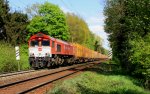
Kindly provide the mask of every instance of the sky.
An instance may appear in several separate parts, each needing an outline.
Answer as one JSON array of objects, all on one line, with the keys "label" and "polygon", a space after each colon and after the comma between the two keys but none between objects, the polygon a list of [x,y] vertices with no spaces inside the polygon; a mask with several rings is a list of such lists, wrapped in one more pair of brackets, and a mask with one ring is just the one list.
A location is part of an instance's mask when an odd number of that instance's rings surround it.
[{"label": "sky", "polygon": [[103,39],[103,47],[107,48],[105,49],[110,49],[108,40],[107,39],[108,36],[107,35],[104,31],[104,22],[105,18],[103,14],[103,10],[105,5],[105,0],[7,0],[9,1],[9,5],[12,11],[16,10],[20,11],[25,12],[25,9],[33,4],[38,3],[42,4],[46,1],[50,2],[51,3],[59,6],[65,13],[70,12],[75,14],[79,16],[85,20],[88,25],[90,30],[95,34],[99,36]]}]

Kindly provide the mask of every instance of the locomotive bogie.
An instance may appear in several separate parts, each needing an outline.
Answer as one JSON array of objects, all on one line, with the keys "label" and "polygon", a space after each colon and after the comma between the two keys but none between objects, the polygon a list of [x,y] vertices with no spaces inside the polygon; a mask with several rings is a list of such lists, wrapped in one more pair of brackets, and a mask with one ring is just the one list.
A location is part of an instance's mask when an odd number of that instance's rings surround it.
[{"label": "locomotive bogie", "polygon": [[41,68],[48,67],[48,65],[51,61],[51,58],[49,57],[39,57],[33,58],[35,57],[29,57],[29,62],[31,67],[34,68]]}]

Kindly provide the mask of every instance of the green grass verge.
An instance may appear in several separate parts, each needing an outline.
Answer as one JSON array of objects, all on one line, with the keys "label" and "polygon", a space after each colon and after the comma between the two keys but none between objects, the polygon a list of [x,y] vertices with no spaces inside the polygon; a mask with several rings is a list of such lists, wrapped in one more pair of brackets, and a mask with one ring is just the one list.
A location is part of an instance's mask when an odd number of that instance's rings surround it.
[{"label": "green grass verge", "polygon": [[[0,41],[0,73],[5,72],[17,71],[18,69],[18,61],[17,63],[16,58],[15,47],[12,47],[10,44]],[[20,62],[19,60],[21,70],[24,70],[29,69],[28,58],[28,49],[27,45],[20,45]]]},{"label": "green grass verge", "polygon": [[26,44],[22,44],[24,45],[20,45],[20,61],[21,69],[24,70],[30,69],[30,67],[28,59],[29,58],[28,51],[28,45]]},{"label": "green grass verge", "polygon": [[[100,66],[96,66],[96,67],[92,69],[88,69],[88,71],[83,73],[80,75],[74,78],[67,80],[66,80],[60,84],[60,82],[56,84],[54,88],[50,91],[49,90],[48,94],[150,94],[150,92],[149,91],[145,91],[142,87],[138,86],[139,83],[135,80],[132,78],[127,76],[117,75],[116,72],[110,72],[106,70],[104,70],[104,66],[103,68],[100,64]],[[114,73],[116,74],[113,74]]]}]

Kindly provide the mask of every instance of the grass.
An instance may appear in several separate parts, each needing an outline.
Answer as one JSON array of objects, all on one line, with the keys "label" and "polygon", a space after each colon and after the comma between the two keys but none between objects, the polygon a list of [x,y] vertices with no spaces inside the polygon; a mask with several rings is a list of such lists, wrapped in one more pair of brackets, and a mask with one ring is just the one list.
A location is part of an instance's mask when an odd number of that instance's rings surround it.
[{"label": "grass", "polygon": [[49,90],[48,94],[150,94],[150,92],[145,90],[141,87],[140,88],[140,83],[134,79],[130,77],[121,75],[118,75],[118,72],[116,72],[120,70],[111,71],[107,71],[109,68],[109,66],[104,64],[100,64],[102,65],[96,66],[93,68],[86,70],[87,71],[78,76],[74,78],[57,83],[54,88],[50,91]]},{"label": "grass", "polygon": [[[5,72],[17,71],[18,69],[18,61],[16,61],[16,58],[15,47],[13,47],[7,43],[0,41],[0,73]],[[28,50],[26,45],[20,45],[20,62],[19,60],[20,64],[21,70],[29,69],[28,60],[28,54],[27,52]]]},{"label": "grass", "polygon": [[21,64],[21,69],[24,70],[30,69],[28,58],[29,58],[28,51],[28,45],[20,45],[20,64],[21,62],[20,66]]}]

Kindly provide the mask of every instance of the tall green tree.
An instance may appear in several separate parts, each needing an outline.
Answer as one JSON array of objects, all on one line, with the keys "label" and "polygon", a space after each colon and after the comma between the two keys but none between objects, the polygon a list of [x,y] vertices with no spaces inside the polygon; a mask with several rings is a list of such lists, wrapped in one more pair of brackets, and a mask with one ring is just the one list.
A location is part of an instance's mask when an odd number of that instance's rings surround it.
[{"label": "tall green tree", "polygon": [[0,0],[0,15],[1,13],[0,18],[0,38],[4,40],[13,45],[16,45],[18,41],[19,43],[20,41],[20,43],[24,41],[26,36],[25,37],[26,31],[27,22],[28,20],[27,15],[19,12],[15,12],[13,13],[8,10],[10,10],[9,8],[8,1],[6,0]]},{"label": "tall green tree", "polygon": [[132,72],[130,72],[132,68],[129,67],[131,67],[131,63],[130,63],[128,58],[130,54],[128,54],[130,50],[128,49],[130,49],[129,40],[128,41],[129,37],[129,31],[127,31],[128,28],[126,24],[126,18],[128,14],[127,15],[126,11],[127,13],[126,4],[125,0],[109,0],[108,2],[107,0],[107,5],[105,9],[105,14],[107,18],[106,17],[105,24],[106,24],[105,27],[105,33],[106,31],[109,35],[109,38],[110,44],[112,48],[113,54],[113,60],[114,60],[121,65],[123,71],[125,71],[130,73]]},{"label": "tall green tree", "polygon": [[40,15],[37,15],[34,17],[33,18],[29,24],[27,28],[29,31],[29,37],[32,34],[39,32],[44,32],[42,33],[48,34],[56,38],[64,40],[68,40],[69,38],[69,34],[67,25],[66,20],[65,14],[63,12],[58,6],[47,2],[45,2],[45,3],[39,6],[38,14]]},{"label": "tall green tree", "polygon": [[126,10],[124,6],[125,6],[125,4],[124,0],[110,0],[108,1],[107,2],[107,6],[105,8],[105,14],[106,16],[105,25],[106,23],[105,28],[105,32],[109,34],[109,36],[110,46],[112,47],[113,55],[113,60],[114,60],[119,64],[121,65],[123,71],[125,71],[129,72],[130,68],[131,65],[128,64],[130,64],[127,58],[128,58],[127,53],[127,52],[129,48],[128,46],[129,46],[127,42],[128,40],[128,36],[127,32],[128,33],[125,26],[125,12]]},{"label": "tall green tree", "polygon": [[9,9],[10,11],[9,7],[8,2],[7,0],[0,0],[0,39],[6,40],[7,38],[5,27],[6,23],[8,20],[7,21],[9,14]]},{"label": "tall green tree", "polygon": [[[98,36],[96,35],[95,34],[93,39],[95,40],[94,43],[94,50],[103,54],[107,55],[108,53],[108,52],[102,45],[102,39]],[[93,41],[93,40],[92,39],[92,41]]]},{"label": "tall green tree", "polygon": [[149,11],[150,1],[148,0],[130,0],[126,1],[126,7],[127,11],[126,13],[128,14],[126,18],[126,23],[128,26],[129,40],[129,45],[131,45],[130,54],[130,61],[135,67],[133,74],[139,75],[144,77],[146,81],[145,82],[145,86],[149,88],[150,90],[150,49],[149,51],[150,47],[150,9]]},{"label": "tall green tree", "polygon": [[[80,44],[83,44],[85,42],[87,33],[86,32],[86,31],[82,30],[86,28],[84,27],[82,27],[81,24],[85,24],[85,23],[82,19],[77,16],[73,14],[68,13],[67,16],[67,22],[69,29],[69,33],[70,31],[71,36],[69,40],[71,42],[76,42]],[[86,29],[87,31],[87,26]]]},{"label": "tall green tree", "polygon": [[23,43],[21,42],[25,41],[27,35],[26,31],[27,33],[26,27],[28,23],[28,19],[27,15],[22,13],[16,12],[12,13],[10,13],[8,19],[8,21],[7,21],[5,26],[7,38],[8,42],[12,44],[13,45],[17,45],[19,43]]},{"label": "tall green tree", "polygon": [[69,29],[69,33],[70,31],[71,36],[69,40],[71,42],[75,42],[83,45],[89,48],[94,49],[94,41],[93,43],[94,38],[94,34],[92,34],[88,27],[87,23],[80,17],[74,14],[69,13],[65,14],[67,15],[67,22]]},{"label": "tall green tree", "polygon": [[69,13],[65,14],[67,15],[67,22],[69,29],[69,33],[70,31],[71,36],[69,40],[71,42],[75,42],[85,46],[91,49],[102,53],[104,52],[104,48],[102,46],[102,39],[98,36],[94,34],[90,31],[86,22],[80,17],[74,14]]},{"label": "tall green tree", "polygon": [[150,11],[148,7],[150,6],[150,0],[108,0],[104,11],[105,11],[106,20],[105,21],[105,30],[109,35],[109,41],[110,41],[113,53],[113,60],[121,65],[123,71],[129,74],[134,75],[137,77],[142,78],[142,76],[145,80],[145,82],[146,86],[150,86],[150,85],[148,85],[150,82],[149,78],[150,80],[150,45],[150,20]]}]

